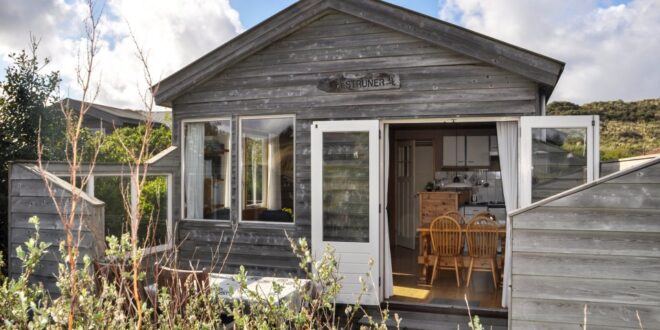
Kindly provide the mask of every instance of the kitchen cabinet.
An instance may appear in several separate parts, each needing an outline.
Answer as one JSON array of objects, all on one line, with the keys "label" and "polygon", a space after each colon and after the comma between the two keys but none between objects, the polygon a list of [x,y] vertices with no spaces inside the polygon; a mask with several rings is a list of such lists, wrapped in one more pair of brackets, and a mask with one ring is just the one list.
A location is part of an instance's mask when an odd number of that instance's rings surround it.
[{"label": "kitchen cabinet", "polygon": [[443,166],[452,167],[456,167],[458,166],[463,167],[466,165],[465,150],[465,143],[466,141],[465,136],[443,136]]},{"label": "kitchen cabinet", "polygon": [[490,136],[443,136],[443,166],[448,167],[486,167],[490,166],[490,156],[489,152],[490,146]]},{"label": "kitchen cabinet", "polygon": [[490,165],[489,144],[489,136],[467,136],[466,139],[467,144],[466,149],[466,163],[468,167],[486,167]]}]

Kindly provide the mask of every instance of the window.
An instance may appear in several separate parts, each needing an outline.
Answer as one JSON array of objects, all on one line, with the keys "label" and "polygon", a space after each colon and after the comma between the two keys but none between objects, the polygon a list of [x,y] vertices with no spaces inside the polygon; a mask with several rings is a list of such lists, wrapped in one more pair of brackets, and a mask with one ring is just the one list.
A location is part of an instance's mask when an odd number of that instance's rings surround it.
[{"label": "window", "polygon": [[184,171],[183,175],[184,181],[184,206],[185,218],[191,219],[230,220],[231,196],[230,188],[231,168],[230,156],[231,136],[231,120],[215,120],[213,121],[184,123]]},{"label": "window", "polygon": [[[154,247],[168,244],[168,226],[169,212],[168,189],[168,178],[164,175],[150,175],[146,178],[142,191],[142,195],[139,202],[142,211],[142,215],[139,225],[138,232],[139,246]],[[93,195],[105,203],[105,236],[113,236],[120,237],[124,233],[130,233],[130,225],[127,219],[127,208],[131,200],[136,194],[130,188],[130,176],[112,175],[114,176],[94,176]]]},{"label": "window", "polygon": [[242,221],[293,222],[294,198],[294,117],[274,117],[272,118],[247,118],[241,119],[241,158],[242,162],[241,173],[241,206],[242,210],[241,217]]}]

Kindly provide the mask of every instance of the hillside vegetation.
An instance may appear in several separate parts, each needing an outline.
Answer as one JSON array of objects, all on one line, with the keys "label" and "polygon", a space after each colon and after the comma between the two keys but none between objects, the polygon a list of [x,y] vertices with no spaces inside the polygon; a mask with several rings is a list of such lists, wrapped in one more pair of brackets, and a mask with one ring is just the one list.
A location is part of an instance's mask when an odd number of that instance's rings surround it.
[{"label": "hillside vegetation", "polygon": [[621,101],[595,102],[579,105],[573,103],[560,101],[550,103],[547,108],[547,114],[552,115],[599,115],[601,124],[600,137],[600,146],[601,160],[609,160],[642,155],[656,152],[660,152],[660,98],[628,102]]}]

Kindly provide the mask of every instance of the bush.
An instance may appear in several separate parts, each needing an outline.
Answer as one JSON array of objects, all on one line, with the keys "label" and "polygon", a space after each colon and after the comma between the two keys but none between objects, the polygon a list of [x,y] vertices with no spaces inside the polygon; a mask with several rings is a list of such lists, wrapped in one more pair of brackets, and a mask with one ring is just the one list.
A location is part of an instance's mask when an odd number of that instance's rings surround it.
[{"label": "bush", "polygon": [[[128,235],[124,234],[121,238],[109,237],[106,258],[121,266],[116,278],[110,280],[107,276],[97,277],[92,270],[92,262],[87,256],[83,257],[83,266],[79,269],[69,269],[66,262],[60,263],[57,284],[61,295],[53,300],[40,284],[30,284],[29,279],[48,245],[39,241],[39,220],[34,216],[31,220],[36,229],[35,236],[25,244],[27,252],[17,247],[17,254],[24,265],[22,275],[17,279],[2,278],[0,289],[0,320],[5,328],[32,329],[67,328],[70,309],[74,306],[72,327],[81,329],[110,328],[175,328],[179,329],[196,328],[216,329],[227,326],[227,318],[221,315],[232,316],[234,328],[253,329],[336,329],[342,327],[352,327],[365,310],[358,303],[347,307],[342,313],[336,310],[335,298],[341,288],[341,277],[337,271],[337,261],[331,248],[327,247],[320,260],[313,260],[306,240],[290,241],[293,251],[300,261],[299,265],[314,290],[310,290],[300,279],[295,279],[295,288],[301,300],[299,309],[290,308],[289,302],[276,302],[273,296],[267,297],[248,289],[246,272],[243,267],[235,277],[239,284],[238,292],[249,297],[249,308],[243,300],[224,301],[218,297],[217,290],[204,290],[194,286],[186,286],[186,290],[190,290],[187,300],[182,303],[165,288],[160,288],[157,307],[146,300],[135,299],[131,285],[134,270],[139,272],[139,278],[144,280],[148,277],[145,269],[133,269],[123,265],[130,265],[133,257],[142,260],[141,253],[130,255],[131,247]],[[387,310],[382,310],[380,323],[368,318],[369,328],[385,329],[389,314]],[[372,282],[368,272],[362,281],[364,293]],[[77,272],[77,283],[71,283],[71,271]],[[281,293],[283,288],[275,286],[275,293]],[[394,320],[398,328],[400,320],[396,314]],[[141,301],[141,308],[137,308],[135,301]],[[62,244],[60,254],[65,255]],[[77,290],[70,290],[73,285],[77,286]],[[74,297],[70,292],[78,292]]]}]

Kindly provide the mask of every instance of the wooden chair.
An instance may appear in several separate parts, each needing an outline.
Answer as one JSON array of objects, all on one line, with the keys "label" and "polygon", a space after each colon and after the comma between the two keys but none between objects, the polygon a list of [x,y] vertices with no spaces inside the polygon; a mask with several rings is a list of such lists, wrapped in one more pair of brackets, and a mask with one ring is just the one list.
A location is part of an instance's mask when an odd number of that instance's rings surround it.
[{"label": "wooden chair", "polygon": [[497,220],[495,216],[492,214],[486,211],[482,211],[484,212],[480,212],[474,215],[471,220],[480,217],[486,217],[494,221],[496,221]]},{"label": "wooden chair", "polygon": [[470,285],[473,268],[475,260],[484,259],[489,261],[490,269],[482,270],[492,272],[493,283],[496,289],[498,287],[497,280],[497,272],[496,261],[498,241],[498,227],[496,222],[486,215],[476,216],[467,224],[467,231],[468,249],[470,261],[466,286]]},{"label": "wooden chair", "polygon": [[[204,267],[201,271],[195,270],[185,270],[166,267],[160,265],[156,262],[154,266],[155,276],[158,290],[164,287],[168,289],[174,312],[178,312],[183,311],[186,304],[190,297],[196,293],[210,289],[209,278],[209,274]],[[153,300],[157,301],[157,297]]]},{"label": "wooden chair", "polygon": [[[461,253],[463,244],[463,240],[461,226],[459,222],[453,218],[448,216],[441,216],[434,219],[430,226],[430,234],[433,251],[435,258],[432,274],[431,286],[435,280],[438,269],[455,269],[457,286],[460,287],[459,263],[461,268],[463,267]],[[439,265],[441,258],[453,258],[454,263],[454,267]]]},{"label": "wooden chair", "polygon": [[463,216],[460,212],[456,211],[449,211],[444,214],[444,216],[448,216],[452,218],[462,225],[465,224],[465,220]]}]

